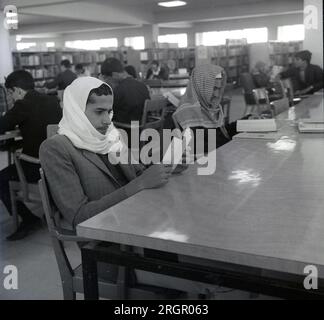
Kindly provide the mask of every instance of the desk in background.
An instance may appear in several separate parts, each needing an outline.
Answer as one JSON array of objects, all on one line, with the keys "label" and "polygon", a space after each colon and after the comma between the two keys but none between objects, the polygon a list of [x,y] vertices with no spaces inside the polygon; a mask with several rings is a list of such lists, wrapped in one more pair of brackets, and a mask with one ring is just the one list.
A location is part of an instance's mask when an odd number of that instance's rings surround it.
[{"label": "desk in background", "polygon": [[[14,130],[12,131],[7,132],[4,134],[0,135],[0,142],[12,140],[19,139],[21,138],[19,130]],[[9,143],[9,146],[7,146],[6,145],[5,150],[8,154],[8,164],[9,166],[12,162],[12,154],[15,150],[15,148],[13,148]]]},{"label": "desk in background", "polygon": [[[232,141],[217,150],[217,171],[211,176],[197,176],[195,164],[181,175],[171,177],[169,183],[160,189],[145,190],[125,200],[77,226],[77,234],[88,239],[113,242],[125,245],[152,249],[207,260],[211,263],[221,263],[222,267],[217,269],[223,280],[222,285],[288,297],[310,297],[317,294],[323,298],[324,258],[324,169],[323,165],[324,153],[324,134],[299,134],[295,121],[300,118],[324,117],[322,97],[318,95],[308,98],[294,108],[294,120],[290,120],[291,113],[286,112],[278,117],[281,138],[276,142],[248,140]],[[187,277],[188,268],[182,270],[167,262],[157,261],[157,266],[151,261],[121,252],[119,256],[113,253],[109,256],[110,262],[144,269],[150,266],[154,272],[168,273],[174,267],[175,274],[180,277]],[[303,289],[304,267],[311,264],[318,267],[319,289],[311,291]],[[95,281],[85,274],[85,298],[97,298]],[[219,273],[207,273],[207,278],[203,274],[204,266],[192,273],[194,279],[213,282]],[[234,267],[247,268],[246,272],[234,273]],[[83,262],[87,263],[85,258],[90,256],[86,248],[83,254]]]}]

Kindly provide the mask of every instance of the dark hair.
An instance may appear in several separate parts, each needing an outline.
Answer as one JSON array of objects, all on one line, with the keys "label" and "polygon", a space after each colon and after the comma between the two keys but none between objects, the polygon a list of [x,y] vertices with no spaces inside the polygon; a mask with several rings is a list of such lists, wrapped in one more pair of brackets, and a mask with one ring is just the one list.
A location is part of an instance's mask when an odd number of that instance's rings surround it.
[{"label": "dark hair", "polygon": [[155,65],[159,66],[159,62],[157,60],[153,60],[151,64],[155,64]]},{"label": "dark hair", "polygon": [[91,96],[95,95],[100,96],[104,95],[106,96],[114,94],[112,92],[112,91],[108,85],[104,84],[103,84],[97,88],[92,89],[89,94],[88,97],[86,104],[91,103]]},{"label": "dark hair", "polygon": [[115,72],[120,73],[124,72],[124,67],[120,60],[119,60],[116,58],[107,58],[103,63],[101,67],[101,73],[105,76],[112,76],[112,73]]},{"label": "dark hair", "polygon": [[28,71],[24,70],[17,70],[8,75],[8,76],[5,81],[5,87],[8,89],[12,89],[15,87],[20,88],[27,91],[34,89],[34,80],[32,76]]},{"label": "dark hair", "polygon": [[61,66],[64,66],[66,68],[71,68],[71,62],[67,59],[65,59],[61,61]]},{"label": "dark hair", "polygon": [[136,80],[137,76],[137,75],[135,67],[131,65],[129,65],[125,67],[125,71],[130,75],[134,77]]},{"label": "dark hair", "polygon": [[304,51],[300,51],[295,54],[295,57],[308,62],[308,64],[309,64],[311,60],[312,54],[311,52],[307,50],[302,50]]},{"label": "dark hair", "polygon": [[76,64],[75,66],[75,70],[79,70],[82,71],[83,74],[85,70],[84,69],[83,65],[79,63],[80,64]]}]

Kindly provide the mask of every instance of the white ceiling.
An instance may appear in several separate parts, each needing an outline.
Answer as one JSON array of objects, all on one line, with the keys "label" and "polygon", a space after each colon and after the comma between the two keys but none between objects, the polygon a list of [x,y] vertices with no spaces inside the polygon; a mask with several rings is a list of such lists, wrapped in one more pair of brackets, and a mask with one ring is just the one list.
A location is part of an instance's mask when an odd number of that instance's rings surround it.
[{"label": "white ceiling", "polygon": [[[157,5],[160,0],[43,0],[14,0],[18,10],[18,30],[12,34],[53,33],[62,34],[72,32],[121,28],[141,26],[147,24],[157,24],[164,27],[190,27],[193,23],[205,21],[212,21],[228,19],[289,13],[302,12],[303,8],[303,0],[208,0],[187,0],[187,6],[176,8],[164,8]],[[1,10],[5,4],[13,4],[12,0],[1,0]]]}]

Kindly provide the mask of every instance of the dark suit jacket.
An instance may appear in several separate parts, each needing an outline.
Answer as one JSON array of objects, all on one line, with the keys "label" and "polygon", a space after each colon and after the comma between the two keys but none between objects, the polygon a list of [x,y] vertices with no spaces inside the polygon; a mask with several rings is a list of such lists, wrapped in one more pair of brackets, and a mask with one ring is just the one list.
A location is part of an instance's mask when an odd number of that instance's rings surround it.
[{"label": "dark suit jacket", "polygon": [[122,80],[119,84],[114,90],[114,99],[113,110],[114,114],[113,121],[124,123],[129,123],[133,120],[134,121],[140,121],[142,117],[144,105],[146,99],[150,99],[150,95],[148,89],[145,84],[131,77],[127,77],[126,79]]},{"label": "dark suit jacket", "polygon": [[[103,211],[128,197],[125,187],[119,187],[114,177],[107,167],[97,154],[86,150],[75,148],[71,142],[66,136],[60,135],[56,135],[51,138],[46,140],[41,146],[40,151],[40,161],[49,185],[50,192],[57,207],[65,219],[73,228],[79,223]],[[125,177],[130,181],[137,177],[142,171],[143,167],[140,165],[120,165]]]},{"label": "dark suit jacket", "polygon": [[48,124],[56,124],[62,119],[62,110],[56,97],[43,94],[31,89],[25,96],[24,99],[20,100],[15,103],[13,108],[8,111],[4,116],[0,117],[0,135],[7,131],[13,130],[17,125],[19,128],[23,139],[22,144],[24,153],[31,156],[38,158],[39,154],[39,148],[41,144],[46,138],[46,129]]},{"label": "dark suit jacket", "polygon": [[307,68],[305,70],[305,82],[303,82],[300,78],[300,73],[299,69],[294,67],[289,69],[288,70],[281,73],[280,74],[281,78],[291,78],[294,88],[294,90],[302,90],[312,85],[315,88],[310,92],[312,93],[319,90],[323,88],[323,71],[319,66],[311,64],[309,64]]},{"label": "dark suit jacket", "polygon": [[45,84],[45,86],[49,89],[58,87],[58,90],[63,90],[69,85],[77,78],[77,75],[73,72],[70,70],[68,69],[63,72],[58,74],[56,78],[52,81]]}]

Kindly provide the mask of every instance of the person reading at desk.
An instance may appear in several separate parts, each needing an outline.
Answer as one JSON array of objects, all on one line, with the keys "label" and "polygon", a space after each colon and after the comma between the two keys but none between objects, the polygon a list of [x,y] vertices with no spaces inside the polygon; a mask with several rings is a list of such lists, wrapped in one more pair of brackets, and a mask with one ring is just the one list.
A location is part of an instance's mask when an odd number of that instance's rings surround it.
[{"label": "person reading at desk", "polygon": [[158,61],[154,60],[151,64],[151,68],[147,71],[146,80],[155,79],[168,80],[169,76],[167,69],[161,66],[160,65]]},{"label": "person reading at desk", "polygon": [[323,70],[319,66],[311,64],[312,53],[307,50],[296,52],[295,57],[294,66],[285,71],[280,73],[279,76],[281,79],[291,78],[295,91],[295,95],[299,95],[312,94],[317,91],[323,88]]},{"label": "person reading at desk", "polygon": [[[184,131],[187,127],[194,131],[197,129],[215,129],[216,139],[216,146],[219,147],[231,140],[234,135],[237,134],[236,127],[236,121],[226,125],[224,123],[224,113],[221,103],[226,85],[227,77],[223,68],[216,65],[207,64],[198,66],[193,70],[185,93],[180,102],[180,106],[176,110],[173,115],[174,120]],[[206,145],[208,141],[207,138],[207,130],[205,130],[205,150],[207,150]],[[246,115],[244,119],[248,118],[251,115]]]},{"label": "person reading at desk", "polygon": [[[160,164],[154,164],[145,170],[142,165],[126,164],[113,164],[110,160],[116,152],[120,152],[124,146],[114,134],[115,129],[111,121],[111,113],[114,99],[111,87],[98,79],[90,77],[83,77],[78,79],[65,89],[64,98],[63,118],[59,124],[58,134],[43,142],[40,149],[40,159],[49,187],[50,192],[55,204],[69,226],[74,230],[78,224],[99,213],[142,190],[161,187],[167,183],[170,172],[169,168]],[[206,285],[196,287],[192,282],[185,280],[177,284],[180,280],[173,277],[154,275],[149,272],[143,272],[136,275],[147,284],[168,288],[175,286],[185,291],[202,291]],[[98,273],[103,276],[105,268],[109,269],[109,274],[116,274],[116,269],[109,265],[103,266],[98,263]]]},{"label": "person reading at desk", "polygon": [[160,187],[167,183],[170,169],[162,165],[151,165],[146,171],[142,165],[128,164],[114,164],[108,159],[127,147],[121,142],[111,121],[111,114],[114,100],[113,91],[109,85],[98,79],[91,77],[82,77],[77,79],[65,89],[64,98],[63,118],[59,124],[58,134],[47,140],[40,147],[40,160],[55,204],[72,229],[79,223],[97,214],[143,189]]},{"label": "person reading at desk", "polygon": [[121,123],[129,124],[133,121],[140,121],[142,117],[145,101],[151,98],[148,89],[145,84],[137,80],[126,72],[121,61],[115,58],[108,58],[103,63],[101,68],[102,80],[109,84],[111,84],[114,91],[113,112],[113,121]]},{"label": "person reading at desk", "polygon": [[[40,145],[46,138],[46,129],[48,124],[57,124],[60,120],[62,116],[62,110],[56,97],[46,95],[34,90],[34,80],[31,74],[24,70],[17,70],[10,74],[6,79],[5,86],[14,101],[14,106],[0,118],[0,134],[4,134],[7,131],[14,130],[17,125],[23,138],[22,143],[22,152],[27,155],[33,157],[38,158]],[[17,211],[22,220],[20,225],[14,234],[10,235],[6,240],[18,240],[24,238],[33,230],[34,226],[39,221],[20,200],[17,204]],[[8,212],[12,215],[9,187],[9,180],[18,181],[18,176],[15,164],[12,164],[0,171],[0,197]],[[22,161],[22,166],[28,182],[35,183],[39,180],[39,167],[40,166]]]}]

